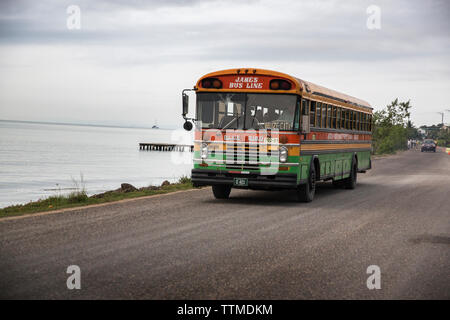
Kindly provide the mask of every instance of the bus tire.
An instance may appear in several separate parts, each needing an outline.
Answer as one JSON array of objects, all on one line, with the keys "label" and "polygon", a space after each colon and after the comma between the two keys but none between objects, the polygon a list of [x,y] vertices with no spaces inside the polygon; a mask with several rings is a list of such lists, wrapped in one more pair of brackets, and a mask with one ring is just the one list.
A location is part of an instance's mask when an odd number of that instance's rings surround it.
[{"label": "bus tire", "polygon": [[213,193],[215,198],[218,199],[228,199],[231,191],[231,186],[223,185],[213,185],[212,188]]},{"label": "bus tire", "polygon": [[354,160],[352,163],[352,169],[349,177],[345,179],[344,180],[344,184],[346,189],[355,189],[357,181],[357,164],[354,158]]},{"label": "bus tire", "polygon": [[312,164],[310,167],[310,171],[308,180],[306,184],[302,185],[299,186],[297,190],[297,197],[298,201],[303,202],[311,202],[313,199],[315,194],[316,186],[316,177],[315,166]]}]

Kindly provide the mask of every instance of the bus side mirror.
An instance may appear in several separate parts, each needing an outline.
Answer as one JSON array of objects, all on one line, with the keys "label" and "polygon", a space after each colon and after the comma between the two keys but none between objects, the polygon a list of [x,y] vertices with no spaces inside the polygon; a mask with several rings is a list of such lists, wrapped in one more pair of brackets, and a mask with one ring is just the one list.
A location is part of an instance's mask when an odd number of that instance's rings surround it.
[{"label": "bus side mirror", "polygon": [[302,124],[301,128],[302,133],[306,133],[304,134],[310,133],[310,122],[309,115],[302,115],[302,119],[301,124]]},{"label": "bus side mirror", "polygon": [[192,122],[188,121],[187,121],[183,124],[183,128],[187,131],[191,131],[193,127],[193,126]]},{"label": "bus side mirror", "polygon": [[188,113],[189,105],[189,96],[185,93],[183,93],[182,96],[182,114],[185,118]]}]

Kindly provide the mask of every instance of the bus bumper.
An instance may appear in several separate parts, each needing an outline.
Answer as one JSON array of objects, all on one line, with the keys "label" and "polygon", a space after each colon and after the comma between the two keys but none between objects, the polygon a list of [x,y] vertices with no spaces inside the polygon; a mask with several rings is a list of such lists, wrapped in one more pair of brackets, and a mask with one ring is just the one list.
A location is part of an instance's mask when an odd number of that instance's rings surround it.
[{"label": "bus bumper", "polygon": [[253,173],[246,174],[232,173],[224,171],[193,169],[191,178],[194,186],[223,185],[228,185],[233,186],[234,182],[234,178],[244,178],[248,179],[248,186],[244,187],[239,187],[237,188],[260,189],[293,189],[297,188],[297,175],[290,173],[279,173],[271,175],[264,175]]}]

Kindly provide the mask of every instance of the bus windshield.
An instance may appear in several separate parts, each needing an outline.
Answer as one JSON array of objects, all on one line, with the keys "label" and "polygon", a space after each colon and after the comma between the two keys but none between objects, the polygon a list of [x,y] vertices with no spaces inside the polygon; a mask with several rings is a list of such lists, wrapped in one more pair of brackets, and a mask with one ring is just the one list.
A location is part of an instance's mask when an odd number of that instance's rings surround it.
[{"label": "bus windshield", "polygon": [[298,120],[295,121],[297,98],[295,95],[282,94],[263,94],[241,93],[197,93],[197,118],[201,128],[230,129],[265,129],[294,130],[298,130]]}]

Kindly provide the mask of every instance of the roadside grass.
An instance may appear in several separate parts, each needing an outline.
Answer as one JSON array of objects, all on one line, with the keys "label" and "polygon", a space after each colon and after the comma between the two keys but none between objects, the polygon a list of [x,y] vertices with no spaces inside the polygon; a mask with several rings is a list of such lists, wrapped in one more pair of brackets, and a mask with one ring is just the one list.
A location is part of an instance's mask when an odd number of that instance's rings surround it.
[{"label": "roadside grass", "polygon": [[182,190],[186,190],[194,188],[190,178],[186,177],[181,177],[177,183],[169,184],[165,183],[158,187],[153,186],[145,187],[132,191],[126,192],[120,188],[116,190],[104,192],[105,193],[88,196],[84,189],[73,192],[67,195],[62,195],[52,196],[47,198],[21,205],[14,205],[0,209],[0,218],[6,217],[17,216],[26,214],[43,212],[69,208],[80,207],[94,204],[98,204],[116,201],[126,199],[135,198],[152,195],[163,194]]}]

